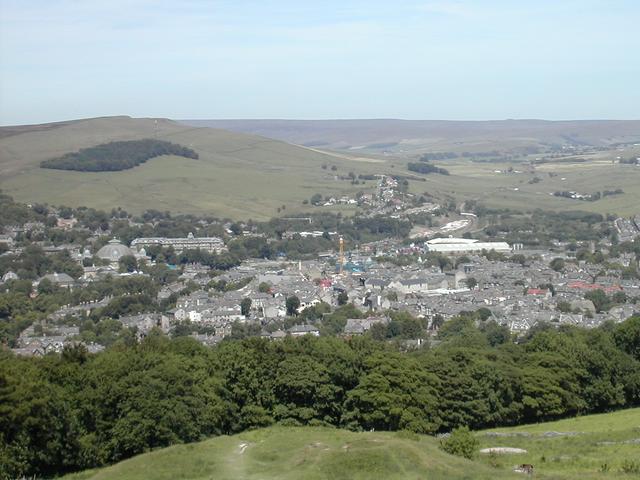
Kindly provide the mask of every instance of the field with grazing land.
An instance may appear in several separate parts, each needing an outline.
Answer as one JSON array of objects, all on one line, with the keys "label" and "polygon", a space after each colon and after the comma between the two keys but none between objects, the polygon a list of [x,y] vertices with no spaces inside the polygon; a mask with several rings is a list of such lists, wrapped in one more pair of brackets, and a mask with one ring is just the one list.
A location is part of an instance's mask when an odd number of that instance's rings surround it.
[{"label": "field with grazing land", "polygon": [[[489,207],[519,210],[531,210],[537,208],[556,211],[577,210],[590,211],[603,214],[614,213],[621,215],[637,214],[640,209],[640,167],[612,163],[610,158],[604,156],[599,158],[591,158],[584,162],[571,163],[559,161],[540,164],[532,168],[527,163],[517,162],[474,162],[467,160],[454,160],[434,163],[450,171],[450,176],[431,175],[426,177],[426,182],[411,182],[410,191],[417,194],[428,192],[437,196],[451,196],[460,201],[464,199],[474,199]],[[622,189],[624,193],[605,197],[596,201],[585,201],[554,196],[553,193],[559,191],[575,191],[579,193],[590,194],[615,189]]]},{"label": "field with grazing land", "polygon": [[[451,198],[460,203],[468,199],[475,199],[489,207],[528,210],[539,208],[553,210],[580,210],[627,215],[638,213],[640,202],[640,167],[612,162],[619,156],[640,155],[640,147],[630,145],[608,149],[592,154],[567,156],[531,166],[537,155],[524,156],[512,161],[479,162],[460,157],[432,163],[448,170],[450,175],[422,175],[407,171],[407,162],[416,162],[416,156],[406,153],[383,155],[359,151],[324,151],[316,147],[303,147],[252,135],[208,128],[196,128],[164,119],[135,119],[127,117],[105,117],[38,126],[0,127],[0,188],[18,201],[73,206],[86,206],[109,210],[119,206],[133,213],[151,209],[181,213],[209,214],[221,217],[262,220],[279,215],[290,215],[311,211],[340,211],[346,214],[354,213],[356,207],[312,207],[301,203],[316,193],[326,196],[354,196],[358,191],[373,192],[377,183],[373,179],[358,185],[335,178],[352,172],[366,175],[386,173],[422,178],[426,181],[410,181],[409,191],[417,194],[428,193],[440,201]],[[199,159],[170,156],[157,157],[131,169],[112,172],[87,172],[40,169],[41,161],[107,142],[157,137],[196,150]],[[586,194],[621,189],[625,192],[592,202],[553,196],[555,191],[575,191]],[[624,124],[628,136],[635,123]],[[472,144],[487,149],[490,145]]]},{"label": "field with grazing land", "polygon": [[[140,212],[151,208],[186,213],[206,213],[223,217],[265,219],[277,215],[277,209],[285,204],[287,215],[303,209],[302,201],[316,194],[339,196],[374,188],[374,181],[364,185],[352,185],[349,181],[333,179],[335,175],[346,175],[350,171],[367,174],[378,173],[380,166],[374,158],[369,164],[363,156],[351,161],[347,155],[334,156],[269,139],[219,130],[187,127],[168,120],[136,119],[125,117],[107,117],[70,122],[47,128],[11,128],[4,132],[0,127],[0,188],[20,201],[75,206],[83,205],[109,210],[118,205],[132,212]],[[117,140],[129,140],[143,138],[156,138],[173,142],[193,149],[200,155],[198,160],[174,156],[157,157],[135,168],[117,172],[86,172],[49,170],[38,167],[41,161],[83,148]],[[339,166],[337,171],[321,168],[323,164]]]},{"label": "field with grazing land", "polygon": [[536,479],[625,479],[638,478],[640,465],[640,408],[605,414],[588,416],[548,423],[487,431],[475,433],[483,447],[515,447],[527,450],[526,454],[478,455],[478,459],[473,461],[446,454],[439,447],[439,441],[432,437],[403,433],[377,432],[356,433],[343,430],[313,427],[274,427],[210,439],[199,443],[175,446],[141,455],[106,468],[65,476],[65,480],[139,480],[150,478],[157,480],[190,479],[299,479],[410,479],[449,480],[515,479],[528,477],[513,471],[515,465],[533,464]]},{"label": "field with grazing land", "polygon": [[526,463],[534,465],[536,477],[543,478],[572,479],[623,479],[640,478],[640,408],[604,414],[598,414],[533,425],[528,425],[511,428],[501,428],[478,434],[482,448],[501,447],[511,447],[528,450],[526,454],[481,455],[482,464],[496,465],[499,470],[508,471],[515,465]]}]

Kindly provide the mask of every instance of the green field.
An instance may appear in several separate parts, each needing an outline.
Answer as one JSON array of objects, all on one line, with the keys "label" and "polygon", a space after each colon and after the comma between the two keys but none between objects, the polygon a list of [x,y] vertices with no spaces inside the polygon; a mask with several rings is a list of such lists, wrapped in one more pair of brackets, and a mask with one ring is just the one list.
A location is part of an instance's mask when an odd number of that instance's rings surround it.
[{"label": "green field", "polygon": [[[118,205],[136,214],[150,208],[185,213],[206,213],[222,217],[266,219],[276,215],[278,207],[285,205],[287,214],[302,210],[302,201],[317,193],[336,196],[374,188],[374,182],[356,186],[347,181],[334,179],[335,173],[345,175],[350,171],[361,173],[377,173],[381,164],[378,160],[329,155],[265,138],[211,129],[187,127],[167,120],[160,120],[157,128],[153,120],[115,117],[81,121],[42,131],[30,131],[0,139],[0,188],[19,201],[74,206],[87,206],[109,210]],[[39,161],[86,147],[114,140],[155,137],[194,148],[201,157],[197,160],[168,156],[156,158],[138,167],[118,172],[86,172],[58,171],[39,168]],[[339,166],[338,172],[320,168],[323,164]]]},{"label": "green field", "polygon": [[[605,157],[590,159],[583,163],[551,163],[539,165],[533,170],[521,163],[483,163],[463,161],[438,162],[439,166],[449,169],[451,176],[427,176],[425,182],[411,182],[411,192],[418,194],[426,192],[439,196],[447,195],[456,198],[459,202],[465,199],[474,199],[489,207],[527,211],[537,208],[556,211],[577,210],[590,211],[603,214],[614,213],[625,216],[640,213],[640,168],[630,165],[614,164]],[[625,192],[621,195],[609,196],[594,202],[576,200],[553,196],[552,192],[569,190],[588,194],[619,188]],[[510,168],[520,173],[496,173]],[[536,183],[529,183],[535,176],[541,180]]]},{"label": "green field", "polygon": [[[640,408],[607,414],[588,416],[548,423],[494,430],[511,436],[489,437],[487,432],[476,432],[482,447],[506,446],[527,449],[527,455],[481,455],[475,462],[449,455],[438,449],[438,440],[432,437],[398,433],[377,432],[357,433],[336,429],[312,427],[273,427],[230,436],[219,437],[193,444],[179,445],[141,455],[107,468],[66,476],[67,480],[89,479],[93,480],[192,479],[364,479],[452,479],[506,479],[523,478],[522,474],[513,472],[513,466],[523,463],[534,464],[536,478],[553,479],[639,478],[640,473],[624,473],[622,469],[624,460],[640,462],[640,444],[623,443],[640,437]],[[599,445],[600,442],[616,442],[610,445]]]},{"label": "green field", "polygon": [[[489,432],[499,432],[517,436],[493,437],[487,436],[487,432],[478,433],[482,448],[501,447],[511,447],[525,449],[529,453],[520,455],[503,455],[495,457],[483,454],[480,458],[485,465],[497,464],[499,470],[508,471],[513,465],[525,463],[534,464],[536,477],[566,479],[640,478],[640,408],[601,414],[591,415],[553,422],[509,428],[496,429]],[[622,469],[625,462],[635,462],[639,471],[634,473],[623,473]]]},{"label": "green field", "polygon": [[[207,128],[194,128],[163,119],[134,119],[127,117],[107,117],[36,127],[0,127],[0,188],[21,202],[76,206],[87,206],[108,210],[119,206],[135,214],[150,208],[177,213],[209,214],[220,217],[263,220],[279,215],[290,215],[308,211],[341,211],[347,214],[354,212],[354,207],[308,207],[301,203],[316,193],[333,196],[354,195],[359,191],[373,191],[375,181],[367,181],[365,185],[351,185],[349,181],[335,179],[335,175],[383,173],[418,176],[406,170],[406,162],[416,158],[336,153],[301,147],[261,137]],[[453,198],[459,203],[473,198],[490,207],[517,209],[580,210],[627,215],[640,213],[640,168],[629,165],[613,164],[616,155],[640,155],[640,148],[627,146],[623,154],[614,149],[583,157],[587,161],[571,163],[564,161],[539,165],[533,171],[522,162],[500,163],[482,163],[464,159],[435,162],[450,171],[451,175],[424,175],[425,181],[410,181],[410,192],[421,194],[425,192],[438,199]],[[41,161],[109,141],[156,138],[178,143],[196,150],[201,157],[197,160],[168,156],[155,158],[135,168],[117,172],[81,172],[43,169],[38,167]],[[569,190],[588,193],[623,188],[624,194],[589,202],[550,196],[554,191]],[[511,167],[520,173],[495,173]],[[336,173],[320,167],[337,165]],[[535,176],[541,181],[529,183]],[[277,212],[284,205],[286,210]]]}]

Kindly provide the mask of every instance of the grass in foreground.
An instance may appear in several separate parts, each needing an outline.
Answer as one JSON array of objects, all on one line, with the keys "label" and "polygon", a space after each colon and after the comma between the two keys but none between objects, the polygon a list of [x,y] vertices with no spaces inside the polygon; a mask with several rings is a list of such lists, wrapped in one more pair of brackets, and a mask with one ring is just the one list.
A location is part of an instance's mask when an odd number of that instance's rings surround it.
[{"label": "grass in foreground", "polygon": [[[503,428],[477,433],[482,448],[497,447],[513,447],[527,450],[528,454],[516,455],[482,455],[479,460],[486,465],[492,465],[503,471],[511,470],[515,464],[529,463],[534,465],[536,476],[542,478],[577,479],[626,478],[640,478],[640,408],[604,414],[591,415],[552,422],[508,428]],[[637,470],[633,471],[634,462]]]},{"label": "grass in foreground", "polygon": [[624,466],[640,465],[640,443],[632,443],[640,437],[640,408],[605,414],[593,415],[546,423],[476,432],[482,447],[514,447],[528,450],[524,455],[479,455],[476,462],[449,455],[440,450],[437,438],[404,433],[376,432],[357,433],[338,429],[311,427],[274,427],[210,439],[199,443],[175,446],[141,455],[109,467],[66,476],[65,480],[139,480],[151,478],[158,480],[189,479],[197,480],[204,479],[310,479],[422,479],[437,480],[488,479],[492,480],[526,478],[523,474],[513,472],[514,466],[524,463],[534,464],[536,479],[623,479],[640,478],[640,471],[623,471]]},{"label": "grass in foreground", "polygon": [[472,479],[519,478],[516,474],[501,471],[496,478],[496,471],[491,467],[446,454],[438,448],[438,441],[430,437],[396,433],[356,433],[337,429],[310,427],[273,427],[226,437],[220,437],[194,444],[176,446],[141,455],[107,468],[68,476],[66,480],[107,480],[111,479],[138,480],[152,478],[157,480],[182,479],[302,479],[390,479]]}]

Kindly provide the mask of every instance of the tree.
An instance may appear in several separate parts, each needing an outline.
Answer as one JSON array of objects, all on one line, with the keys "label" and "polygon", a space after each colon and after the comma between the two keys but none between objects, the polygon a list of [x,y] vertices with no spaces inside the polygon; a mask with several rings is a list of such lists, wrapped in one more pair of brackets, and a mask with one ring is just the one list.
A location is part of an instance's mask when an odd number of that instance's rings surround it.
[{"label": "tree", "polygon": [[571,306],[569,302],[565,301],[559,301],[556,306],[558,311],[562,313],[570,313],[571,311]]},{"label": "tree", "polygon": [[609,309],[611,305],[610,299],[602,289],[597,289],[586,293],[584,296],[585,299],[592,301],[596,309],[596,311],[600,313]]},{"label": "tree", "polygon": [[313,205],[320,205],[322,202],[322,195],[319,193],[315,193],[310,199],[310,203]]},{"label": "tree", "polygon": [[635,358],[640,361],[640,316],[636,316],[628,319],[624,322],[618,325],[615,330],[613,336],[616,344],[624,351]]},{"label": "tree", "polygon": [[52,294],[57,289],[54,285],[49,279],[45,278],[39,282],[37,289],[38,287],[38,293],[41,294]]},{"label": "tree", "polygon": [[294,295],[295,296],[288,297],[286,300],[286,307],[287,315],[292,316],[297,316],[298,312],[298,308],[300,307],[300,301],[298,297]]},{"label": "tree", "polygon": [[251,308],[252,304],[252,299],[247,297],[242,300],[240,305],[241,307],[241,314],[247,317],[250,315]]},{"label": "tree", "polygon": [[313,421],[335,423],[339,417],[341,406],[338,400],[339,389],[333,383],[326,366],[307,355],[290,355],[278,365],[273,388],[277,403],[274,409],[275,417],[279,420],[284,420],[296,424],[306,424]]},{"label": "tree", "polygon": [[125,255],[120,258],[118,264],[119,262],[119,268],[120,272],[133,272],[137,270],[138,266],[137,261],[135,257],[131,255]]},{"label": "tree", "polygon": [[473,277],[468,277],[466,280],[466,284],[468,288],[472,290],[476,288],[478,285],[478,280]]},{"label": "tree", "polygon": [[376,353],[368,359],[366,365],[367,373],[361,376],[358,386],[348,393],[345,408],[344,420],[347,426],[381,430],[408,430],[418,433],[434,433],[440,427],[441,421],[438,411],[435,391],[438,380],[434,375],[420,367],[413,359],[389,352],[390,353]]},{"label": "tree", "polygon": [[444,318],[441,314],[435,314],[433,318],[430,327],[432,330],[436,330],[440,328],[444,323],[445,319]]},{"label": "tree", "polygon": [[554,258],[550,263],[550,269],[551,267],[554,271],[559,272],[563,271],[565,267],[565,263],[564,259],[560,258]]},{"label": "tree", "polygon": [[373,324],[369,330],[369,334],[371,338],[377,341],[382,341],[386,340],[387,334],[387,326],[383,323],[378,322]]},{"label": "tree", "polygon": [[341,292],[337,297],[337,301],[339,306],[345,305],[348,301],[349,300],[348,296],[346,292]]},{"label": "tree", "polygon": [[485,321],[490,318],[492,314],[491,310],[485,307],[480,307],[475,313],[477,314],[481,321]]},{"label": "tree", "polygon": [[271,285],[269,283],[265,282],[261,282],[258,287],[259,292],[264,293],[270,293],[271,289]]}]

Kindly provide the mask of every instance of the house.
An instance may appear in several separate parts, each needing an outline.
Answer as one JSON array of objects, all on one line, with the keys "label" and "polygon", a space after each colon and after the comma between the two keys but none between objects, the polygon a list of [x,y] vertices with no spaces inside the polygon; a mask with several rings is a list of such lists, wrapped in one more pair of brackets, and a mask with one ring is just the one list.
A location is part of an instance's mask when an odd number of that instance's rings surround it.
[{"label": "house", "polygon": [[47,280],[56,286],[64,288],[71,288],[75,284],[75,280],[72,277],[65,273],[54,273],[45,275],[36,282],[36,286],[40,284],[43,280]]},{"label": "house", "polygon": [[304,324],[302,325],[294,325],[286,331],[291,335],[295,337],[307,335],[319,336],[320,334],[319,330],[313,325]]},{"label": "house", "polygon": [[527,295],[542,297],[547,299],[551,297],[552,293],[547,289],[532,288],[528,288],[526,292]]},{"label": "house", "polygon": [[385,325],[389,322],[389,318],[383,317],[371,317],[364,319],[347,319],[347,322],[343,330],[343,335],[348,336],[361,335],[369,331],[374,324],[381,324]]},{"label": "house", "polygon": [[365,286],[373,290],[382,290],[387,287],[388,287],[390,282],[388,280],[381,278],[368,278],[365,282]]},{"label": "house", "polygon": [[426,278],[413,278],[409,279],[402,279],[393,281],[389,283],[388,287],[397,291],[405,294],[412,293],[427,292],[429,289],[429,284]]},{"label": "house", "polygon": [[277,330],[270,334],[270,338],[273,340],[280,340],[286,337],[287,335],[284,331],[280,330]]},{"label": "house", "polygon": [[67,219],[63,218],[57,218],[57,220],[56,224],[58,228],[61,228],[65,230],[71,230],[78,223],[77,219],[72,217],[72,218]]}]

